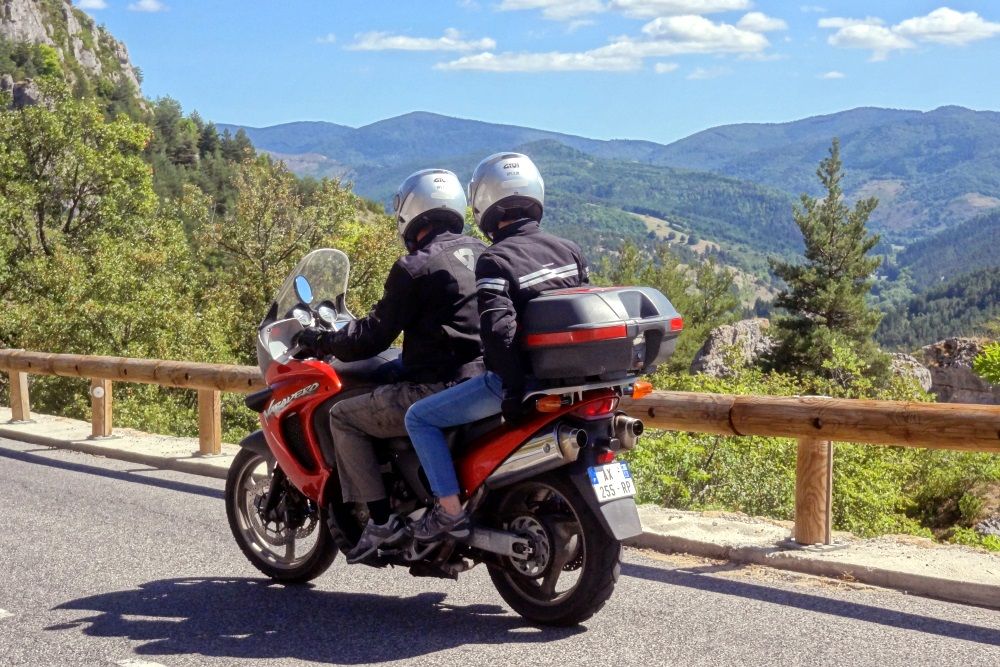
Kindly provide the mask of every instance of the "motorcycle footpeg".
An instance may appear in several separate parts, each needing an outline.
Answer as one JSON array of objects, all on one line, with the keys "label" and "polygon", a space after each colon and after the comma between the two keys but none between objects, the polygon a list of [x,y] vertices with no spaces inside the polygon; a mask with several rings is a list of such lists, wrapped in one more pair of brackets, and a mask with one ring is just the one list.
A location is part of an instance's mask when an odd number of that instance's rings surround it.
[{"label": "motorcycle footpeg", "polygon": [[443,543],[439,541],[425,544],[413,540],[404,553],[404,558],[408,561],[422,561]]}]

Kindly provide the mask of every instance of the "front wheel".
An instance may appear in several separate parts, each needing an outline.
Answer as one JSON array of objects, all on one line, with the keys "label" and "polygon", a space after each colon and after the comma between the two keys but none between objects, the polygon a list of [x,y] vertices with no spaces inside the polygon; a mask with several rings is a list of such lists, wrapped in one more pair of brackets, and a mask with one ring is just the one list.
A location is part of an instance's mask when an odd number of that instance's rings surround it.
[{"label": "front wheel", "polygon": [[229,470],[225,490],[226,511],[230,527],[239,547],[254,566],[268,577],[283,583],[303,583],[319,576],[329,568],[337,554],[337,549],[323,519],[321,510],[291,485],[272,459],[247,449],[240,449]]},{"label": "front wheel", "polygon": [[548,476],[519,483],[506,491],[499,505],[499,515],[503,528],[526,537],[533,548],[527,560],[504,558],[502,563],[488,566],[491,579],[503,599],[518,613],[531,621],[546,625],[569,626],[585,621],[600,610],[611,595],[620,573],[621,544],[604,530],[579,492],[567,479],[556,476]]}]

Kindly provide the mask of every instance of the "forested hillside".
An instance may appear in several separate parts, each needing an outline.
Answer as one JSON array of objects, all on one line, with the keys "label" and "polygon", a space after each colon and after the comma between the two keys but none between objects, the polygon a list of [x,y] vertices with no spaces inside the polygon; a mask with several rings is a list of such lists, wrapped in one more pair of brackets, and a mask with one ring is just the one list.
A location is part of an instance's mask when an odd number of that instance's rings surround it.
[{"label": "forested hillside", "polygon": [[755,181],[793,193],[814,192],[814,185],[809,178],[809,167],[821,157],[832,136],[839,136],[845,157],[847,195],[877,195],[881,205],[872,218],[874,227],[884,231],[894,242],[905,243],[943,228],[949,228],[982,212],[1000,206],[1000,112],[974,111],[960,107],[944,107],[928,112],[864,108],[782,124],[744,124],[710,129],[669,145],[651,158],[658,163],[709,170]]},{"label": "forested hillside", "polygon": [[912,350],[946,337],[982,335],[986,333],[983,326],[1000,317],[1000,266],[962,275],[930,288],[914,297],[898,308],[886,314],[876,335],[881,344],[889,349]]},{"label": "forested hillside", "polygon": [[962,274],[982,269],[1000,267],[1000,208],[990,213],[977,217],[954,228],[907,246],[896,258],[899,267],[907,271],[917,289],[924,289],[939,283],[951,281]]}]

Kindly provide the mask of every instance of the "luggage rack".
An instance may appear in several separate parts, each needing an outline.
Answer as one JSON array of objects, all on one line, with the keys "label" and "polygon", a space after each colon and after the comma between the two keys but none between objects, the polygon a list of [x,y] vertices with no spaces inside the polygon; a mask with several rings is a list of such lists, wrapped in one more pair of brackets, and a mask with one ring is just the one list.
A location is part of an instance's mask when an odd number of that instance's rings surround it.
[{"label": "luggage rack", "polygon": [[583,394],[584,392],[597,389],[619,387],[630,387],[640,380],[638,377],[628,377],[615,380],[601,381],[594,382],[562,387],[542,387],[528,391],[524,395],[522,400],[525,401],[542,396],[576,394]]}]

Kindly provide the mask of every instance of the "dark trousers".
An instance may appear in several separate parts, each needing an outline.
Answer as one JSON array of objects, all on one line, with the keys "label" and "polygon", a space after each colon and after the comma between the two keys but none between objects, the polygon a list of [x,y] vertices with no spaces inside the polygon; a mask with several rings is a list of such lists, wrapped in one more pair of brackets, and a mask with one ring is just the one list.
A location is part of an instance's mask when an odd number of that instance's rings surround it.
[{"label": "dark trousers", "polygon": [[409,407],[417,401],[444,389],[447,385],[443,383],[428,384],[403,382],[379,387],[372,392],[345,399],[334,404],[330,412],[330,423],[340,479],[345,502],[369,502],[387,497],[374,447],[374,440],[407,436],[404,418]]}]

